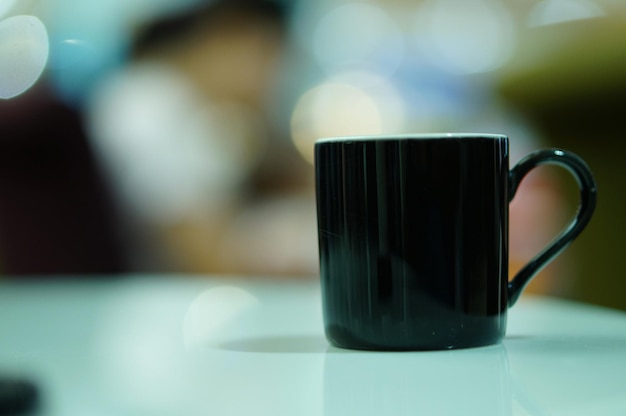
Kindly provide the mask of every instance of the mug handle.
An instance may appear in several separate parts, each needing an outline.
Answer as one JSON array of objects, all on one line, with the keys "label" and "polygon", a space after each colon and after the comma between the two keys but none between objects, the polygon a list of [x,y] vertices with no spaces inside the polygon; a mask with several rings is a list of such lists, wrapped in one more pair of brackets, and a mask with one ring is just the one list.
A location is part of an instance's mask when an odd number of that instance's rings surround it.
[{"label": "mug handle", "polygon": [[577,213],[571,222],[557,237],[526,265],[522,268],[508,284],[508,307],[513,306],[519,298],[524,288],[537,273],[556,257],[579,235],[589,222],[595,209],[597,194],[596,183],[588,166],[581,158],[570,152],[558,149],[547,149],[533,152],[522,159],[509,171],[509,203],[513,198],[522,180],[532,169],[541,165],[557,165],[565,168],[574,176],[580,189],[580,201]]}]

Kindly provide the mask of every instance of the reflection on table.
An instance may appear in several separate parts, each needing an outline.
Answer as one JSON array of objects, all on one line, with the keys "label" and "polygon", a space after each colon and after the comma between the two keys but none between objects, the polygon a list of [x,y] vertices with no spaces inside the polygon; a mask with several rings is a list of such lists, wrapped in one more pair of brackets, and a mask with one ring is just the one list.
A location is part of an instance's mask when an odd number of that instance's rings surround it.
[{"label": "reflection on table", "polygon": [[484,415],[619,414],[626,412],[626,399],[623,395],[626,377],[626,313],[542,297],[524,297],[510,312],[508,335],[503,343],[491,347],[446,351],[390,353],[342,350],[329,346],[324,338],[317,280],[164,276],[132,276],[120,281],[0,281],[0,337],[0,374],[33,379],[42,394],[41,415],[107,414],[152,415],[256,414],[261,415],[349,415],[480,414]]}]

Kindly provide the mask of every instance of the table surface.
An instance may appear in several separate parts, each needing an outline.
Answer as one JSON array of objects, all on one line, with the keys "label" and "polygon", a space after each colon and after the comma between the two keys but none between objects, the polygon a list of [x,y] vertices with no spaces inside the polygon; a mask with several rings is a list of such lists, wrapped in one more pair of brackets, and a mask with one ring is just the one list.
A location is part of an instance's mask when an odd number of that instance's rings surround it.
[{"label": "table surface", "polygon": [[385,353],[342,350],[329,346],[323,335],[319,288],[317,281],[171,276],[130,276],[119,279],[83,280],[0,281],[0,375],[25,377],[36,382],[42,396],[40,415],[342,415],[445,415],[449,414],[512,415],[626,415],[626,313],[552,298],[524,296],[510,312],[507,336],[500,345],[454,351]]}]

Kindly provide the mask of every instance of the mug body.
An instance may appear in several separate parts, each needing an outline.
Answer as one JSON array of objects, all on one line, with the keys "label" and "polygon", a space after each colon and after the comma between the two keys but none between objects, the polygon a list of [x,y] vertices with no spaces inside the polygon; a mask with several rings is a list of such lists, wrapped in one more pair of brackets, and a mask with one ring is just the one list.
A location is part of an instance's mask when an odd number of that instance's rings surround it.
[{"label": "mug body", "polygon": [[326,335],[332,344],[343,348],[386,350],[426,350],[471,347],[497,343],[503,338],[506,325],[508,269],[508,140],[506,136],[481,134],[425,135],[350,137],[318,140],[315,146],[316,184],[321,285]]}]

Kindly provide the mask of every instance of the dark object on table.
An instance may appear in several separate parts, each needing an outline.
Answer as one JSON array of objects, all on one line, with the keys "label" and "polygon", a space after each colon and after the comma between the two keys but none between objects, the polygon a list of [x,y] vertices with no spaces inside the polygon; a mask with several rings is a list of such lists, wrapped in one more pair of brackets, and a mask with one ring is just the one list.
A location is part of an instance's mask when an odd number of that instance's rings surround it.
[{"label": "dark object on table", "polygon": [[39,395],[36,386],[30,382],[24,380],[4,378],[0,378],[0,415],[5,416],[12,416],[32,414],[37,409],[39,402]]}]

